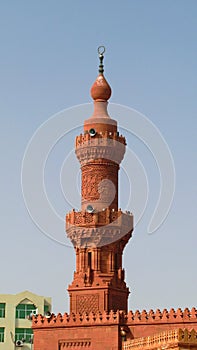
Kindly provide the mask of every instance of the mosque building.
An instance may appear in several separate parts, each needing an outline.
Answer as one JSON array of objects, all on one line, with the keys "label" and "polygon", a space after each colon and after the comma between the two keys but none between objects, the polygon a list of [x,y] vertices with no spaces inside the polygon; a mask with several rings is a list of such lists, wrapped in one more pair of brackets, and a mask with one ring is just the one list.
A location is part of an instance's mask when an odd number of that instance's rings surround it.
[{"label": "mosque building", "polygon": [[197,312],[196,308],[181,310],[163,310],[135,312],[128,311],[128,303],[129,289],[126,283],[122,260],[124,248],[131,238],[133,229],[133,215],[129,212],[124,213],[119,209],[118,196],[118,176],[120,165],[126,150],[126,140],[124,136],[119,134],[117,122],[109,116],[107,108],[108,102],[111,95],[111,88],[104,76],[104,47],[99,47],[99,73],[91,89],[91,96],[94,102],[93,114],[84,121],[83,133],[76,137],[75,146],[75,152],[81,167],[81,209],[77,211],[73,210],[66,215],[66,232],[73,245],[76,257],[76,267],[72,283],[68,287],[70,302],[70,309],[69,313],[55,315],[53,314],[33,316],[34,350],[61,350],[70,349],[109,350],[172,349],[197,349]]}]

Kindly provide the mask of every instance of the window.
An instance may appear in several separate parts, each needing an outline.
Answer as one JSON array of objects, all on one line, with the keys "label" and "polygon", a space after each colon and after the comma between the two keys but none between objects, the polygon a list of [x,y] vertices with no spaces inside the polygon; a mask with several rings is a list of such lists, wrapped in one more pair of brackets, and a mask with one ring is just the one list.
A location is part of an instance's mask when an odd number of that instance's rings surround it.
[{"label": "window", "polygon": [[5,316],[5,303],[0,303],[0,318],[4,318]]},{"label": "window", "polygon": [[91,252],[88,252],[88,266],[91,270],[92,266],[91,267],[92,264],[92,259]]},{"label": "window", "polygon": [[4,342],[4,328],[2,327],[0,327],[0,342]]},{"label": "window", "polygon": [[15,331],[15,341],[19,340],[24,341],[27,343],[31,343],[33,338],[33,330],[30,328],[16,328]]},{"label": "window", "polygon": [[17,304],[16,311],[16,318],[23,319],[27,318],[31,313],[36,311],[36,308],[34,304],[19,304],[18,306]]},{"label": "window", "polygon": [[49,311],[49,305],[46,305],[45,303],[44,308],[44,314]]}]

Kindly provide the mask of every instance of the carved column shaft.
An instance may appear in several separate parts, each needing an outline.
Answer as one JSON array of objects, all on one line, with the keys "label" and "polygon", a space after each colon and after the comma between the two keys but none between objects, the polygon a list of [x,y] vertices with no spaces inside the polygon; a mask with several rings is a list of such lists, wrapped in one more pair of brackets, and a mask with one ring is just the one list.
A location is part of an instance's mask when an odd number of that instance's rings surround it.
[{"label": "carved column shaft", "polygon": [[97,162],[88,164],[81,168],[82,172],[81,180],[82,186],[82,196],[81,201],[82,205],[82,209],[86,209],[87,205],[91,205],[100,212],[104,208],[108,208],[118,210],[118,172],[119,166],[113,162],[107,161],[97,161]]}]

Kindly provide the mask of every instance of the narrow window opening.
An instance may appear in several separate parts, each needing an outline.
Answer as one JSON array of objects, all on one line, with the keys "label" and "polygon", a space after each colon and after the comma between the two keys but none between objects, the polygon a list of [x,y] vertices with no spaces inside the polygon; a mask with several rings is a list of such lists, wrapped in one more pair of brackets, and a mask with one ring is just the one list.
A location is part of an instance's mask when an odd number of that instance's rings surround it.
[{"label": "narrow window opening", "polygon": [[114,266],[116,271],[118,268],[118,255],[119,254],[115,253],[114,262]]},{"label": "narrow window opening", "polygon": [[92,266],[92,253],[90,252],[88,252],[88,266],[91,270]]}]

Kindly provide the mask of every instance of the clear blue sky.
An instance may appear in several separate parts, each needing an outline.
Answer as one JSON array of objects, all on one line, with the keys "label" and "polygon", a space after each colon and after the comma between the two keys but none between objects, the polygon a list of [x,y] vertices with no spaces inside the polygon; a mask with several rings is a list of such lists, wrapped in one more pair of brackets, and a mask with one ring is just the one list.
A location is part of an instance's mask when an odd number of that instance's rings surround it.
[{"label": "clear blue sky", "polygon": [[[98,59],[96,50],[99,45],[106,45],[105,68],[106,76],[113,89],[112,102],[131,107],[145,114],[159,129],[171,150],[174,159],[176,172],[176,190],[173,205],[165,222],[155,234],[147,235],[147,223],[154,206],[149,203],[144,216],[136,228],[134,236],[125,250],[124,260],[127,282],[131,291],[129,306],[132,310],[147,308],[193,307],[197,305],[196,256],[196,153],[197,87],[196,60],[197,48],[196,33],[197,2],[193,0],[160,0],[90,1],[36,0],[32,2],[8,0],[0,3],[0,35],[1,49],[0,62],[1,174],[1,278],[0,293],[17,293],[26,289],[39,294],[52,296],[55,312],[68,310],[68,298],[66,287],[72,279],[75,261],[74,250],[54,242],[41,233],[31,220],[24,204],[21,188],[21,164],[28,141],[39,126],[54,114],[66,108],[91,101],[89,90],[97,74]],[[146,149],[133,138],[130,142],[147,170],[150,181],[156,177],[152,170],[153,162]],[[59,186],[56,175],[53,171],[46,185],[52,199],[55,199]],[[64,149],[66,158],[69,148],[74,139],[61,140],[61,156]],[[60,201],[61,205],[55,202],[62,215],[71,209],[66,202]],[[54,169],[58,162],[52,155],[48,169]],[[64,236],[64,226],[62,226],[62,236]]]}]

